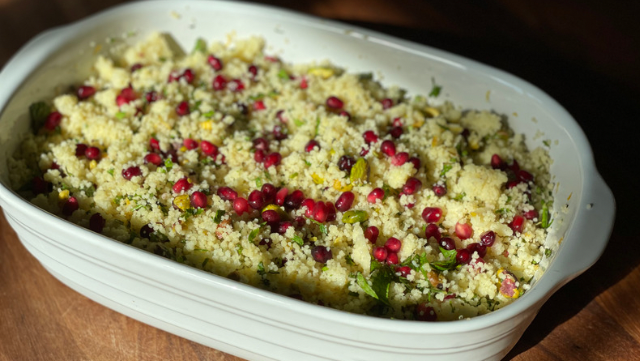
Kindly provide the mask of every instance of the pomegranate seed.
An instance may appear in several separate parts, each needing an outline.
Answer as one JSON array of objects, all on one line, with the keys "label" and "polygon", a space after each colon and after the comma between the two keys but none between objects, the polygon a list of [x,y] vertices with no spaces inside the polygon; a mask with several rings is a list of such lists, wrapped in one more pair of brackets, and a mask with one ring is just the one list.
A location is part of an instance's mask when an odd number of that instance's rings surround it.
[{"label": "pomegranate seed", "polygon": [[350,209],[353,203],[355,197],[353,193],[349,191],[342,193],[338,199],[336,200],[335,205],[338,210],[342,212],[345,212]]},{"label": "pomegranate seed", "polygon": [[161,156],[155,153],[148,153],[144,158],[144,163],[147,164],[151,163],[157,166],[160,166],[163,162]]},{"label": "pomegranate seed", "polygon": [[145,93],[145,98],[148,103],[152,103],[158,100],[158,95],[156,91],[152,91]]},{"label": "pomegranate seed", "polygon": [[190,114],[190,112],[189,105],[187,101],[183,101],[177,105],[175,109],[176,113],[180,116],[182,116]]},{"label": "pomegranate seed", "polygon": [[343,101],[338,98],[334,96],[330,96],[326,101],[327,108],[328,107],[332,109],[342,109],[344,105]]},{"label": "pomegranate seed", "polygon": [[62,213],[67,216],[71,216],[75,211],[79,209],[79,205],[78,200],[74,197],[72,196],[67,199],[62,208]]},{"label": "pomegranate seed", "polygon": [[214,79],[212,85],[213,89],[217,91],[220,91],[225,89],[226,88],[227,80],[221,75],[217,75]]},{"label": "pomegranate seed", "polygon": [[312,217],[313,215],[313,210],[315,205],[315,201],[314,200],[309,198],[310,199],[306,199],[302,202],[301,207],[306,207],[305,216],[308,217]]},{"label": "pomegranate seed", "polygon": [[380,148],[383,153],[390,157],[391,157],[395,156],[396,152],[396,148],[394,143],[393,142],[389,140],[384,140],[386,141],[383,141]]},{"label": "pomegranate seed", "polygon": [[176,71],[171,71],[166,82],[171,83],[178,80],[180,78],[180,74]]},{"label": "pomegranate seed", "polygon": [[301,204],[304,199],[304,195],[302,191],[300,190],[295,190],[290,194],[285,197],[284,205],[287,210],[294,210],[300,208]]},{"label": "pomegranate seed", "polygon": [[514,159],[512,163],[509,167],[514,173],[517,173],[520,169],[519,163]]},{"label": "pomegranate seed", "polygon": [[364,235],[365,237],[370,243],[375,244],[379,235],[379,229],[375,226],[370,226],[365,230]]},{"label": "pomegranate seed", "polygon": [[325,202],[325,207],[327,210],[327,222],[332,222],[336,220],[337,216],[336,214],[336,210],[334,204],[331,202]]},{"label": "pomegranate seed", "polygon": [[305,151],[308,152],[309,152],[313,151],[316,146],[319,150],[320,148],[320,147],[319,143],[315,140],[310,140],[305,147]]},{"label": "pomegranate seed", "polygon": [[253,145],[255,149],[261,150],[268,151],[269,147],[269,145],[268,141],[264,138],[257,138],[253,140]]},{"label": "pomegranate seed", "polygon": [[176,193],[180,193],[183,191],[188,191],[192,186],[192,184],[189,178],[185,177],[184,177],[176,181],[172,187],[173,192]]},{"label": "pomegranate seed", "polygon": [[470,252],[471,256],[474,252],[477,252],[479,257],[483,257],[486,256],[486,246],[483,245],[479,243],[471,243],[465,248]]},{"label": "pomegranate seed", "polygon": [[34,194],[44,194],[49,193],[52,189],[52,184],[44,180],[40,177],[37,176],[33,178],[32,183],[32,187]]},{"label": "pomegranate seed", "polygon": [[368,202],[374,204],[375,204],[377,200],[382,200],[382,199],[384,196],[384,190],[380,188],[375,188],[375,189],[371,191],[367,197]]},{"label": "pomegranate seed", "polygon": [[236,191],[229,187],[222,187],[218,189],[217,194],[218,196],[224,200],[229,201],[233,201],[237,199],[238,195]]},{"label": "pomegranate seed", "polygon": [[393,127],[389,132],[389,133],[392,137],[396,139],[400,137],[403,133],[403,129],[401,127],[397,126],[395,127]]},{"label": "pomegranate seed", "polygon": [[284,205],[286,198],[288,194],[288,189],[285,187],[284,187],[280,189],[276,194],[275,200],[277,205],[282,206]]},{"label": "pomegranate seed", "polygon": [[247,200],[241,197],[237,197],[233,202],[233,207],[236,214],[240,216],[244,213],[245,213],[249,212],[249,208]]},{"label": "pomegranate seed", "polygon": [[491,247],[494,243],[496,238],[496,235],[494,231],[487,231],[482,234],[480,238],[480,244],[487,247]]},{"label": "pomegranate seed", "polygon": [[272,131],[275,139],[280,141],[285,139],[287,138],[287,134],[282,126],[278,125],[275,125]]},{"label": "pomegranate seed", "polygon": [[524,218],[529,219],[527,220],[532,220],[538,218],[538,214],[537,210],[533,209],[534,210],[530,210],[523,213]]},{"label": "pomegranate seed", "polygon": [[302,77],[300,84],[300,88],[303,89],[307,89],[308,87],[308,83],[306,78],[304,77]]},{"label": "pomegranate seed", "polygon": [[375,247],[373,251],[373,255],[376,260],[380,262],[384,262],[387,258],[388,256],[388,252],[386,248],[382,247]]},{"label": "pomegranate seed", "polygon": [[402,266],[397,269],[397,272],[399,272],[401,276],[406,278],[407,276],[411,274],[411,268],[408,266]]},{"label": "pomegranate seed", "polygon": [[386,263],[389,264],[397,265],[399,263],[399,259],[397,253],[390,252],[387,256]]},{"label": "pomegranate seed", "polygon": [[402,193],[409,195],[411,195],[415,193],[420,190],[422,186],[422,182],[416,178],[412,177],[410,178],[409,178],[405,184],[402,189]]},{"label": "pomegranate seed", "polygon": [[263,163],[265,158],[265,155],[263,150],[256,150],[256,152],[254,154],[254,160],[258,163]]},{"label": "pomegranate seed", "polygon": [[314,205],[313,214],[313,218],[318,222],[323,223],[327,220],[328,216],[328,210],[324,202],[320,201],[319,201]]},{"label": "pomegranate seed", "polygon": [[405,164],[408,160],[410,155],[406,152],[401,152],[399,153],[398,153],[392,157],[391,158],[391,164],[395,166],[401,166]]},{"label": "pomegranate seed", "polygon": [[96,93],[96,89],[94,87],[90,86],[82,86],[77,89],[77,95],[78,99],[82,100],[86,99],[90,97]]},{"label": "pomegranate seed", "polygon": [[258,72],[258,67],[252,64],[248,68],[249,73],[251,74],[251,78],[253,79],[257,76]]},{"label": "pomegranate seed", "polygon": [[95,147],[88,147],[85,151],[85,155],[88,159],[93,160],[97,160],[100,158],[100,154],[101,152],[99,148]]},{"label": "pomegranate seed", "polygon": [[524,170],[520,170],[516,172],[516,174],[517,178],[522,182],[526,183],[533,182],[534,178],[532,174]]},{"label": "pomegranate seed", "polygon": [[456,260],[458,264],[467,264],[470,262],[471,258],[471,253],[466,249],[458,249],[456,253]]},{"label": "pomegranate seed", "polygon": [[402,120],[400,117],[397,117],[393,119],[392,124],[395,127],[401,127],[403,125]]},{"label": "pomegranate seed", "polygon": [[52,162],[51,167],[50,165],[50,169],[56,170],[60,169],[60,167],[56,162]]},{"label": "pomegranate seed", "polygon": [[204,193],[200,191],[196,191],[196,192],[191,193],[190,200],[192,207],[197,208],[206,208],[207,206],[207,197]]},{"label": "pomegranate seed", "polygon": [[338,166],[341,171],[345,171],[350,174],[351,169],[355,163],[355,161],[352,157],[344,155],[340,158],[338,162]]},{"label": "pomegranate seed", "polygon": [[265,205],[265,201],[264,196],[262,192],[258,190],[253,190],[250,194],[248,198],[248,202],[251,207],[255,209],[260,209]]},{"label": "pomegranate seed", "polygon": [[142,226],[139,232],[141,238],[144,238],[149,239],[154,232],[154,230],[149,224],[145,224],[147,225]]},{"label": "pomegranate seed", "polygon": [[137,97],[133,89],[129,87],[121,90],[120,94],[116,97],[116,103],[119,107],[132,101],[137,99]]},{"label": "pomegranate seed", "polygon": [[44,125],[45,129],[52,131],[61,124],[62,114],[56,111],[54,111],[49,114],[46,119]]},{"label": "pomegranate seed", "polygon": [[253,107],[254,110],[257,111],[265,110],[267,108],[262,100],[258,100],[254,102]]},{"label": "pomegranate seed", "polygon": [[268,210],[263,212],[262,212],[261,216],[264,221],[270,224],[272,224],[276,223],[280,221],[280,216],[278,212],[274,210]]},{"label": "pomegranate seed", "polygon": [[261,191],[263,194],[265,201],[266,204],[271,204],[275,199],[277,191],[275,187],[271,184],[270,183],[266,183],[261,187]]},{"label": "pomegranate seed", "polygon": [[360,156],[364,157],[365,156],[369,153],[369,149],[367,147],[366,149],[363,147],[360,152]]},{"label": "pomegranate seed", "polygon": [[456,223],[455,229],[455,233],[462,241],[471,237],[473,232],[471,225],[470,225],[466,223]]},{"label": "pomegranate seed", "polygon": [[312,247],[311,254],[312,256],[316,262],[321,263],[325,263],[329,260],[332,259],[332,253],[330,249],[326,247],[322,246],[317,246],[313,248]]},{"label": "pomegranate seed", "polygon": [[386,242],[384,246],[389,252],[396,253],[400,251],[402,244],[400,240],[394,237],[390,237]]},{"label": "pomegranate seed", "polygon": [[384,98],[386,99],[381,100],[381,103],[383,107],[384,110],[391,108],[394,104],[393,100],[389,98]]},{"label": "pomegranate seed", "polygon": [[259,245],[265,245],[267,248],[267,250],[271,248],[272,241],[271,240],[267,238],[263,238],[259,243]]},{"label": "pomegranate seed", "polygon": [[451,250],[455,249],[455,242],[452,238],[448,237],[444,237],[439,241],[439,245],[446,250]]},{"label": "pomegranate seed", "polygon": [[287,121],[283,114],[284,112],[284,110],[278,110],[275,115],[278,120],[282,123],[287,123]]},{"label": "pomegranate seed", "polygon": [[276,166],[280,164],[282,157],[280,153],[274,152],[266,156],[264,163],[265,169],[270,167],[272,166]]},{"label": "pomegranate seed", "polygon": [[223,65],[222,61],[218,58],[212,55],[209,55],[207,59],[208,64],[216,71],[218,71],[222,69]]},{"label": "pomegranate seed", "polygon": [[228,89],[234,92],[240,92],[244,90],[245,88],[243,82],[239,79],[233,79],[227,84]]},{"label": "pomegranate seed", "polygon": [[188,138],[186,139],[184,139],[183,144],[188,150],[192,150],[198,148],[198,142],[192,139]]},{"label": "pomegranate seed", "polygon": [[192,70],[188,68],[186,69],[185,69],[181,76],[181,78],[185,79],[185,81],[189,84],[191,84],[193,81],[195,76]]},{"label": "pomegranate seed", "polygon": [[447,189],[445,185],[439,184],[434,184],[432,188],[436,196],[441,197],[447,194]]},{"label": "pomegranate seed", "polygon": [[368,130],[363,133],[363,137],[365,141],[366,144],[376,143],[378,141],[378,137],[372,130]]},{"label": "pomegranate seed", "polygon": [[203,153],[211,157],[216,157],[218,153],[218,147],[210,142],[205,140],[204,140],[200,142],[200,148]]},{"label": "pomegranate seed", "polygon": [[416,309],[416,314],[415,316],[417,320],[421,321],[432,322],[437,321],[437,315],[433,307],[429,306],[428,307],[426,303],[421,303]]},{"label": "pomegranate seed", "polygon": [[442,216],[442,211],[440,208],[436,207],[427,207],[423,210],[422,214],[422,218],[428,223],[438,223],[440,220]]},{"label": "pomegranate seed", "polygon": [[87,145],[80,143],[79,142],[76,146],[76,150],[75,151],[76,157],[79,157],[84,156],[87,149],[88,148]]},{"label": "pomegranate seed", "polygon": [[349,112],[342,110],[339,114],[339,115],[347,118],[347,121],[351,120],[351,114]]},{"label": "pomegranate seed", "polygon": [[414,168],[417,170],[419,170],[421,165],[421,162],[419,158],[415,157],[411,157],[408,161],[413,164]]},{"label": "pomegranate seed", "polygon": [[523,229],[524,225],[524,217],[523,217],[519,215],[515,215],[511,223],[509,225],[511,229],[512,229],[514,233],[521,233]]},{"label": "pomegranate seed", "polygon": [[153,138],[151,138],[149,142],[149,147],[153,150],[160,150],[160,148],[159,141],[157,139]]},{"label": "pomegranate seed", "polygon": [[491,165],[493,169],[497,169],[501,170],[505,169],[506,165],[498,154],[493,154],[491,160]]},{"label": "pomegranate seed", "polygon": [[282,221],[284,222],[280,222],[277,226],[277,233],[283,235],[281,234],[285,234],[288,228],[293,227],[293,224],[289,221]]},{"label": "pomegranate seed", "polygon": [[428,241],[432,236],[437,241],[441,241],[441,233],[438,226],[437,225],[432,223],[433,224],[428,224],[425,229],[425,236]]}]

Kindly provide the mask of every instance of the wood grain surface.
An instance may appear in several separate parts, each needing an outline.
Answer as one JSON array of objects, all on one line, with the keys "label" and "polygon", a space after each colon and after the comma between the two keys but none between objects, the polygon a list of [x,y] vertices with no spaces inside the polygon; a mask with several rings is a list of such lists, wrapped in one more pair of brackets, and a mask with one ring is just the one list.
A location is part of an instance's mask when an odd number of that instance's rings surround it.
[{"label": "wood grain surface", "polygon": [[[494,0],[481,2],[471,0],[454,2],[407,0],[402,1],[358,0],[296,1],[283,0],[268,2],[275,5],[356,24],[460,54],[511,72],[539,86],[566,107],[578,121],[592,143],[598,168],[614,192],[617,202],[617,221],[607,250],[596,265],[556,293],[542,309],[506,360],[640,360],[640,239],[637,225],[639,193],[633,170],[637,168],[638,100],[640,96],[640,27],[640,2]],[[153,328],[110,310],[76,293],[55,279],[25,250],[4,218],[0,216],[0,360],[193,360],[236,361],[240,359]],[[110,0],[0,0],[0,67],[31,38],[44,29],[74,21],[121,2]]]}]

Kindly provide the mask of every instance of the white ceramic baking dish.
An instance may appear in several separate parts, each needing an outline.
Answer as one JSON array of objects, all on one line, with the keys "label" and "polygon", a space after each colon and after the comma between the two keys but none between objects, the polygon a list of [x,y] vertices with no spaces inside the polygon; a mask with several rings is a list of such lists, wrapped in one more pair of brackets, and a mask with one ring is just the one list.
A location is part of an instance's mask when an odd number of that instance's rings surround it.
[{"label": "white ceramic baking dish", "polygon": [[[244,3],[176,0],[135,3],[117,7],[73,24],[44,32],[22,48],[0,72],[0,206],[26,248],[56,277],[75,290],[104,305],[143,322],[206,345],[252,360],[460,360],[501,359],[514,345],[541,307],[554,291],[592,265],[602,253],[610,233],[615,211],[613,196],[595,168],[589,144],[576,122],[560,105],[535,86],[502,71],[442,51],[359,28],[278,9]],[[442,97],[469,108],[490,109],[509,115],[511,127],[526,135],[529,147],[540,146],[543,139],[551,139],[552,172],[557,182],[555,209],[557,213],[550,245],[557,249],[543,277],[514,304],[487,315],[464,321],[436,323],[378,319],[317,306],[255,288],[191,268],[104,237],[74,225],[33,206],[10,190],[6,161],[29,126],[28,107],[32,102],[53,97],[55,91],[86,78],[97,53],[138,40],[155,30],[168,32],[186,49],[191,49],[197,37],[220,39],[233,30],[240,36],[259,35],[265,37],[273,52],[294,63],[328,58],[352,71],[381,71],[385,85],[400,84],[412,93],[429,93],[432,77],[444,86]],[[563,237],[561,244],[551,241]]]}]

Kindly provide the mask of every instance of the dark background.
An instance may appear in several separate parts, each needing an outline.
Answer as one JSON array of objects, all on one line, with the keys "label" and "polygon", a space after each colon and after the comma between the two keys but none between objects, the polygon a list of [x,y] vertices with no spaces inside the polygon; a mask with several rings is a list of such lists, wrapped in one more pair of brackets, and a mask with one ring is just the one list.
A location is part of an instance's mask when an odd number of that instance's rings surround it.
[{"label": "dark background", "polygon": [[[614,192],[617,203],[617,220],[608,248],[597,264],[552,297],[508,357],[515,360],[640,360],[640,303],[637,290],[640,285],[640,240],[638,229],[637,162],[640,83],[640,1],[599,1],[587,0],[491,1],[345,0],[311,1],[280,0],[267,3],[358,25],[459,54],[508,71],[538,86],[557,100],[574,116],[586,133],[592,145],[598,169]],[[0,0],[0,67],[31,38],[45,29],[74,21],[121,2],[110,0]],[[139,325],[136,332],[147,332],[162,342],[187,344],[170,352],[158,352],[160,359],[179,359],[188,353],[200,359],[237,360],[232,357]],[[20,247],[16,238],[3,221],[0,245],[0,277],[11,272],[2,254],[19,254],[36,267],[38,263]],[[0,281],[0,308],[28,310],[28,290]],[[11,322],[0,322],[0,342],[18,340]],[[124,347],[114,358],[137,358],[139,354]],[[0,347],[0,359],[16,359],[11,349]],[[45,350],[32,360],[47,354],[47,346],[55,355],[55,347],[40,339],[39,344]],[[85,351],[78,354],[89,359],[102,359]],[[113,322],[123,322],[118,314],[108,313]],[[20,339],[39,338],[37,334],[25,333]],[[43,269],[38,277],[51,277]],[[22,322],[37,322],[23,317]]]}]

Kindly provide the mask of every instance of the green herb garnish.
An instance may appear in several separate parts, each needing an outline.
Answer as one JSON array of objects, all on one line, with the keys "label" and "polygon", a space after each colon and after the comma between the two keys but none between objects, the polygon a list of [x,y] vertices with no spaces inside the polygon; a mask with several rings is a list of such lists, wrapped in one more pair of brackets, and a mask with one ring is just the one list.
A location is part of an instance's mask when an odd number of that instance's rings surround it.
[{"label": "green herb garnish", "polygon": [[222,218],[225,214],[225,211],[223,210],[217,210],[214,219],[213,219],[216,224],[219,224],[221,222]]},{"label": "green herb garnish", "polygon": [[170,158],[166,158],[164,162],[164,165],[167,171],[170,171],[172,168],[174,164]]},{"label": "green herb garnish", "polygon": [[547,202],[542,201],[542,206],[541,219],[540,226],[545,229],[550,227],[552,225],[553,221],[550,214]]},{"label": "green herb garnish", "polygon": [[206,51],[206,41],[200,38],[198,38],[195,43],[194,48],[192,51],[192,53],[199,52],[205,53]]},{"label": "green herb garnish", "polygon": [[282,69],[278,72],[277,76],[281,79],[284,80],[290,80],[288,72],[284,69]]},{"label": "green herb garnish", "polygon": [[443,164],[443,168],[441,172],[440,173],[440,177],[441,177],[445,176],[447,172],[449,172],[452,168],[452,164],[448,163],[444,163],[446,164]]},{"label": "green herb garnish", "polygon": [[122,119],[123,119],[128,115],[124,112],[120,111],[118,111],[115,115],[116,118],[121,120]]},{"label": "green herb garnish", "polygon": [[304,240],[300,237],[298,235],[294,235],[292,240],[299,245],[302,246],[304,245]]},{"label": "green herb garnish", "polygon": [[442,89],[442,86],[436,84],[435,80],[436,79],[432,78],[432,88],[429,94],[430,97],[438,97]]},{"label": "green herb garnish", "polygon": [[295,125],[299,127],[303,126],[306,122],[299,119],[295,119],[293,120]]},{"label": "green herb garnish", "polygon": [[29,105],[29,111],[32,123],[31,124],[34,131],[36,131],[43,126],[45,121],[50,113],[50,107],[44,102],[37,102]]},{"label": "green herb garnish", "polygon": [[457,264],[456,258],[457,252],[455,249],[451,250],[447,250],[439,246],[440,251],[446,259],[442,261],[438,261],[430,263],[431,267],[435,269],[440,271],[449,270],[456,268]]}]

